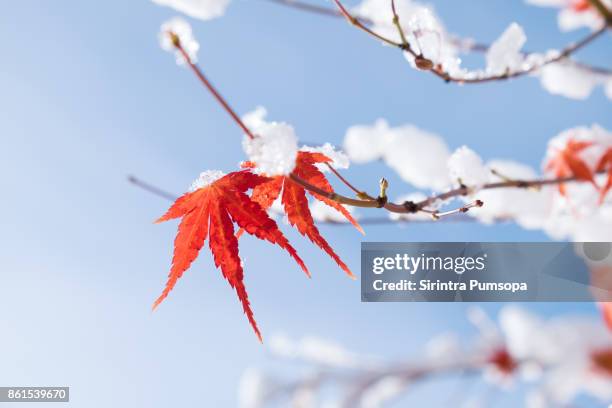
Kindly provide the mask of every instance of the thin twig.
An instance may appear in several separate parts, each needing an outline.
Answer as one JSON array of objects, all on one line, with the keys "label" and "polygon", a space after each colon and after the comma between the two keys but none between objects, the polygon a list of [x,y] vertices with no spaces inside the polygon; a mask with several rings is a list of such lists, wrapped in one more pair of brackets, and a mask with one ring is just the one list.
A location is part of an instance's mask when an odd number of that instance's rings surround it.
[{"label": "thin twig", "polygon": [[297,0],[266,0],[270,2],[299,10],[321,15],[332,17],[341,17],[342,15],[335,9],[327,7],[315,5]]},{"label": "thin twig", "polygon": [[[175,201],[179,196],[166,191],[133,175],[129,175],[127,179],[129,183],[142,190],[169,201]],[[364,217],[359,219],[359,223],[362,225],[384,225],[410,223],[430,223],[432,219],[404,218],[392,219],[388,217]],[[476,218],[465,216],[454,216],[456,217],[445,218],[437,222],[473,222]],[[353,226],[350,223],[342,221],[337,221],[328,219],[317,221],[320,224],[324,224],[342,227],[343,226]],[[495,220],[497,222],[507,221],[507,219],[501,217]]]},{"label": "thin twig", "polygon": [[159,188],[151,184],[145,182],[132,175],[128,175],[127,179],[129,183],[130,183],[152,194],[170,201],[174,201],[179,197],[175,195]]},{"label": "thin twig", "polygon": [[403,44],[398,43],[379,34],[375,32],[366,26],[362,21],[351,14],[344,6],[339,0],[333,0],[340,12],[347,20],[350,24],[361,30],[365,32],[371,36],[389,45],[404,49]]},{"label": "thin twig", "polygon": [[325,163],[329,170],[349,188],[360,198],[362,199],[375,200],[375,198],[369,195],[365,192],[358,189],[343,176],[329,163]]}]

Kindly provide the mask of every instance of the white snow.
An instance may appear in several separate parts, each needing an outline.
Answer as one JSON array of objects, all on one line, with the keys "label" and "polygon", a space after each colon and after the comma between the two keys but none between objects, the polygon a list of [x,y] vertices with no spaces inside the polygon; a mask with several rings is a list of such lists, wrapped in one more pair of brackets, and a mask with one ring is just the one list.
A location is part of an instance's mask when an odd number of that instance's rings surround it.
[{"label": "white snow", "polygon": [[285,123],[273,122],[264,121],[267,114],[266,108],[259,107],[243,116],[243,121],[256,137],[252,139],[245,135],[243,139],[243,149],[250,160],[256,164],[255,171],[269,176],[282,175],[287,175],[294,169],[298,150],[298,140],[293,127]]},{"label": "white snow", "polygon": [[268,344],[271,353],[276,356],[291,359],[297,359],[330,367],[349,368],[358,366],[360,362],[356,355],[348,351],[339,344],[313,336],[307,336],[297,340],[292,339],[283,333],[277,333],[272,335]]},{"label": "white snow", "polygon": [[224,176],[226,176],[224,172],[217,170],[208,170],[201,173],[195,181],[190,185],[189,191],[192,192],[209,185],[213,183]]},{"label": "white snow", "polygon": [[[301,151],[322,153],[327,157],[332,160],[330,164],[336,169],[345,169],[349,168],[350,164],[350,160],[346,153],[345,153],[329,143],[322,144],[324,145],[313,147],[304,145],[300,149]],[[316,165],[318,169],[324,172],[329,171],[328,167],[324,164],[318,162]]]},{"label": "white snow", "polygon": [[507,306],[500,313],[500,326],[508,349],[513,357],[519,361],[534,360],[544,366],[550,367],[547,371],[543,383],[539,387],[539,399],[550,402],[552,406],[567,405],[582,393],[593,396],[603,402],[609,401],[612,397],[612,377],[604,370],[594,369],[593,352],[612,349],[612,336],[600,321],[582,318],[566,317],[545,321],[516,306]]},{"label": "white snow", "polygon": [[240,380],[238,391],[238,404],[239,408],[260,408],[266,399],[271,386],[268,381],[260,371],[252,368],[245,370]]},{"label": "white snow", "polygon": [[436,190],[444,189],[449,183],[448,172],[446,163],[450,154],[448,148],[442,138],[432,133],[420,129],[412,125],[407,125],[391,128],[385,120],[379,118],[373,126],[360,125],[349,128],[345,137],[344,146],[349,158],[356,163],[363,163],[379,159],[384,160],[386,164],[398,173],[402,179],[420,188],[430,188]]},{"label": "white snow", "polygon": [[350,160],[356,163],[361,164],[377,160],[382,158],[385,152],[390,129],[388,123],[383,119],[379,119],[372,125],[356,125],[349,128],[344,139],[344,148]]},{"label": "white snow", "polygon": [[489,48],[486,55],[487,68],[488,74],[498,75],[514,71],[519,70],[524,60],[521,50],[527,39],[522,27],[516,23],[512,23],[494,43]]},{"label": "white snow", "polygon": [[151,0],[155,3],[159,5],[170,7],[191,17],[203,20],[209,20],[223,15],[231,0]]},{"label": "white snow", "polygon": [[446,144],[442,138],[435,134],[420,129],[411,125],[405,125],[393,129],[389,135],[389,139],[385,153],[384,159],[388,166],[395,170],[403,180],[419,188],[427,188],[439,191],[445,189],[449,184],[447,161],[450,153]]},{"label": "white snow", "polygon": [[480,156],[466,146],[462,146],[455,151],[448,159],[448,166],[451,180],[454,182],[459,182],[469,187],[482,185],[488,181],[490,172],[484,165]]},{"label": "white snow", "polygon": [[539,70],[541,85],[549,92],[556,95],[561,95],[573,99],[583,100],[589,97],[593,90],[602,80],[591,72],[572,63],[566,62],[557,62],[546,65]]}]

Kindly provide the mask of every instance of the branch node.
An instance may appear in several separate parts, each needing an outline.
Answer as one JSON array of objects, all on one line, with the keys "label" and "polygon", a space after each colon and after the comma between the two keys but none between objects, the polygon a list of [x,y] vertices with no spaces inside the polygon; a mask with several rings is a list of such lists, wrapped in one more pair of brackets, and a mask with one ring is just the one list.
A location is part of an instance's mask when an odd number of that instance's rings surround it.
[{"label": "branch node", "polygon": [[379,184],[379,196],[375,199],[378,203],[378,207],[380,208],[384,207],[388,200],[387,196],[386,191],[389,185],[388,181],[384,178],[384,177],[380,179]]},{"label": "branch node", "polygon": [[415,213],[419,211],[419,206],[413,201],[406,201],[401,205],[410,213]]},{"label": "branch node", "polygon": [[179,48],[181,47],[181,44],[179,36],[175,33],[171,31],[168,31],[168,34],[174,47],[178,49]]},{"label": "branch node", "polygon": [[429,59],[426,58],[422,55],[417,55],[414,60],[416,67],[424,71],[428,71],[433,70],[434,66],[433,62]]}]

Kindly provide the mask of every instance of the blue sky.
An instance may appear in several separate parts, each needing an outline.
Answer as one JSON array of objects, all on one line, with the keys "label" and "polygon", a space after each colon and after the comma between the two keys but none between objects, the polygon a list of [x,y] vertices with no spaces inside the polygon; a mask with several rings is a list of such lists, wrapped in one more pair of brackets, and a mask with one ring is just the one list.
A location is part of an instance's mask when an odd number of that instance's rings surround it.
[{"label": "blue sky", "polygon": [[[176,13],[146,1],[56,2],[25,0],[6,4],[0,17],[0,42],[3,52],[0,109],[0,180],[4,194],[0,209],[4,215],[0,232],[3,278],[0,293],[2,363],[0,385],[71,385],[72,406],[95,407],[120,406],[233,406],[239,377],[245,367],[266,362],[265,349],[258,344],[232,292],[205,251],[157,313],[150,313],[150,306],[165,282],[176,224],[152,225],[169,203],[127,185],[126,175],[135,174],[175,193],[183,191],[202,169],[232,170],[243,157],[239,141],[241,134],[187,70],[177,68],[172,57],[159,49],[156,36],[161,23]],[[303,14],[260,1],[234,1],[224,18],[207,23],[192,22],[201,46],[200,59],[209,75],[240,113],[264,104],[272,118],[293,123],[302,141],[340,143],[348,126],[384,117],[393,125],[411,123],[444,136],[451,147],[467,144],[487,158],[512,158],[538,167],[548,139],[565,128],[597,122],[611,129],[610,103],[599,89],[585,102],[548,95],[534,79],[465,87],[449,85],[411,69],[402,57],[337,20]],[[286,231],[315,275],[309,282],[282,251],[249,238],[241,242],[249,291],[264,337],[280,329],[294,337],[309,334],[330,338],[358,351],[377,351],[389,358],[414,354],[433,334],[449,331],[469,333],[464,304],[360,304],[359,284],[348,279],[330,260],[292,231]],[[541,50],[561,46],[585,33],[559,34],[554,11],[501,0],[457,2],[432,1],[450,31],[485,41],[493,40],[514,20],[526,28],[529,49]],[[366,239],[372,241],[546,241],[542,233],[525,231],[513,225],[442,224],[368,227]],[[353,270],[359,271],[359,244],[364,238],[349,228],[321,227],[322,231]],[[390,177],[392,186],[402,186],[389,170],[378,164],[349,170],[358,184],[374,186],[380,175]],[[611,67],[609,35],[579,54],[580,59]],[[528,307],[546,315],[570,312],[597,313],[591,304],[536,304]],[[493,313],[502,305],[492,304],[483,306]]]}]

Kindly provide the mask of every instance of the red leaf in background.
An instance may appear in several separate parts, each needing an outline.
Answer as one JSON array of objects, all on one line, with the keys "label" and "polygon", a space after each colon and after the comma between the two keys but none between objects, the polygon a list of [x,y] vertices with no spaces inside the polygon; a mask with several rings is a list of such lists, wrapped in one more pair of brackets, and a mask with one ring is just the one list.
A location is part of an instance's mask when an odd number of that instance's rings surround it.
[{"label": "red leaf in background", "polygon": [[224,277],[236,291],[249,321],[261,342],[261,335],[253,316],[245,286],[243,282],[244,274],[238,250],[238,241],[234,233],[234,223],[250,234],[260,239],[276,244],[287,251],[307,274],[309,273],[302,260],[279,229],[275,221],[270,218],[264,209],[245,194],[247,190],[252,189],[270,180],[245,170],[231,173],[204,187],[184,195],[175,201],[169,210],[156,222],[161,222],[176,218],[182,217],[175,241],[172,265],[167,283],[162,293],[153,305],[154,310],[165,299],[183,274],[196,258],[205,241],[209,237],[209,245],[216,266],[220,268]]},{"label": "red leaf in background", "polygon": [[603,316],[606,323],[609,329],[612,331],[612,302],[606,302],[601,304],[602,306]]},{"label": "red leaf in background", "polygon": [[591,8],[591,4],[589,0],[572,0],[570,4],[571,9],[576,12],[583,12]]},{"label": "red leaf in background", "polygon": [[597,171],[599,172],[607,170],[608,172],[608,176],[607,181],[604,187],[602,188],[600,198],[600,204],[605,198],[605,197],[612,187],[612,148],[609,148],[604,154],[600,160],[597,166]]},{"label": "red leaf in background", "polygon": [[[567,143],[564,149],[558,151],[558,153],[546,163],[545,169],[554,173],[557,178],[576,177],[578,180],[589,181],[597,188],[595,183],[593,171],[588,166],[579,156],[580,152],[592,145],[592,142],[582,141],[577,141],[570,139]],[[566,195],[565,184],[561,182],[558,186],[559,191],[562,195]]]},{"label": "red leaf in background", "polygon": [[[307,237],[329,255],[351,278],[355,277],[348,267],[333,250],[326,240],[322,237],[314,222],[309,208],[305,189],[287,176],[276,176],[257,186],[253,189],[252,200],[258,203],[265,209],[269,208],[278,197],[282,194],[281,200],[290,224],[296,228],[301,234]],[[330,162],[330,158],[320,153],[299,151],[296,161],[296,166],[293,172],[297,176],[327,192],[334,192],[325,176],[314,164]],[[361,226],[342,205],[321,195],[309,192],[314,198],[320,201],[342,213],[359,231],[363,233]],[[253,167],[252,163],[243,163],[243,167]]]}]

